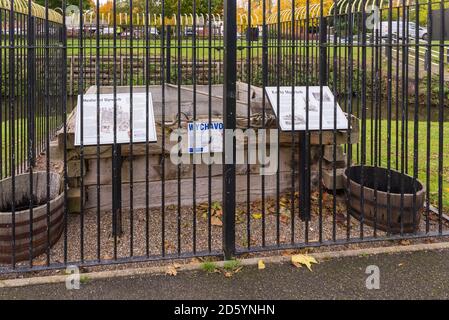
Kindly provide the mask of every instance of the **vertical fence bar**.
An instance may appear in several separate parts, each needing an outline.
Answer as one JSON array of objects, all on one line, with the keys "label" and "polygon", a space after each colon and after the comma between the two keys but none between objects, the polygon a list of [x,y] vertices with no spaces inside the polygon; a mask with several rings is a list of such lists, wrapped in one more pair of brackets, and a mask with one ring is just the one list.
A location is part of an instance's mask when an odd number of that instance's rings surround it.
[{"label": "vertical fence bar", "polygon": [[[34,150],[35,147],[34,143],[35,139],[34,134],[34,99],[35,85],[34,78],[35,80],[34,67],[35,63],[34,48],[35,41],[34,26],[35,20],[32,15],[31,6],[31,0],[29,0],[28,5],[29,5],[28,20],[28,43],[27,58],[28,62],[27,67],[27,71],[28,91],[27,95],[28,127],[28,157],[29,179],[29,222],[30,220],[29,229],[30,238],[29,245],[29,263],[31,268],[33,264],[33,197],[33,167],[35,163],[34,158],[35,155]],[[0,172],[1,170],[1,163],[0,165]]]},{"label": "vertical fence bar", "polygon": [[[101,216],[100,212],[101,202],[101,176],[100,141],[100,125],[101,127],[100,118],[100,95],[101,87],[100,70],[101,66],[100,47],[100,16],[98,13],[96,16],[96,55],[95,59],[96,89],[97,104],[96,102],[97,114],[97,130],[96,137],[97,141],[96,152],[96,164],[97,168],[96,173],[96,195],[97,199],[96,208],[97,212],[96,217],[97,229],[96,227],[97,237],[97,259],[101,261]],[[96,0],[97,13],[100,9],[100,1]]]},{"label": "vertical fence bar", "polygon": [[[224,75],[223,98],[223,118],[224,122],[223,149],[223,250],[226,259],[230,259],[235,253],[235,189],[236,185],[235,156],[235,138],[233,134],[236,127],[236,48],[237,35],[236,12],[236,0],[224,0]],[[232,134],[227,133],[232,130]]]},{"label": "vertical fence bar", "polygon": [[[133,1],[129,0],[130,26],[129,52],[130,74],[129,86],[130,92],[130,117],[129,115],[130,126],[129,157],[128,155],[129,167],[129,217],[130,231],[129,248],[131,258],[134,254],[134,187],[133,166],[134,160],[133,151],[133,120],[134,114],[133,109],[134,103],[133,105],[134,77],[134,41],[133,43],[134,35],[133,6]],[[148,131],[148,127],[146,127],[146,131]],[[122,184],[120,183],[120,189]],[[120,169],[121,172],[121,166]]]},{"label": "vertical fence bar", "polygon": [[[80,26],[79,25],[78,43],[78,62],[79,66],[78,83],[78,91],[79,97],[78,108],[80,108],[76,111],[80,113],[80,167],[81,173],[84,168],[83,164],[84,154],[84,87],[84,47],[83,28],[84,24],[82,10],[80,10],[79,15],[79,20]],[[80,233],[80,259],[83,263],[84,259],[84,193],[83,191],[84,187],[83,178],[81,178],[81,184],[80,188],[81,192],[80,197],[80,217],[79,221]],[[82,0],[79,0],[79,7],[82,8]]]},{"label": "vertical fence bar", "polygon": [[[366,0],[362,0],[361,5],[362,14],[361,15],[362,20],[361,22],[362,26],[361,30],[362,34],[362,60],[361,71],[362,75],[361,84],[361,111],[362,121],[361,144],[361,159],[360,157],[361,165],[361,173],[360,186],[361,184],[360,203],[361,208],[360,215],[360,237],[362,240],[364,236],[365,212],[365,186],[366,180],[365,174],[366,154],[367,150],[366,145],[366,135],[367,115],[366,86],[367,82],[366,67],[367,58],[366,49],[367,38],[366,33],[367,33],[366,22],[367,14],[366,16],[365,6]],[[335,178],[335,172],[334,175]]]},{"label": "vertical fence bar", "polygon": [[15,217],[16,205],[16,199],[15,195],[16,189],[16,174],[15,170],[16,152],[15,145],[16,141],[15,136],[15,51],[14,53],[15,45],[14,33],[15,31],[15,23],[14,0],[11,0],[11,3],[9,15],[9,113],[9,124],[10,152],[10,162],[11,184],[11,193],[12,197],[11,202],[12,226],[12,238],[11,244],[12,248],[12,258],[11,263],[14,270],[16,267],[16,221]]},{"label": "vertical fence bar", "polygon": [[[171,26],[167,25],[166,29],[164,28],[165,24],[165,22],[163,19],[162,36],[162,43],[164,43],[164,37],[163,37],[165,34],[166,42],[166,62],[165,60],[166,68],[166,82],[169,83],[171,82]],[[163,4],[163,7],[165,7],[165,4]]]},{"label": "vertical fence bar", "polygon": [[[162,61],[161,66],[162,82],[161,80],[162,100],[162,124],[161,128],[162,136],[162,150],[165,150],[165,133],[166,135],[165,122],[166,117],[165,110],[165,103],[166,99],[165,82],[170,83],[171,79],[171,67],[170,63],[171,59],[171,26],[165,27],[165,17],[162,18],[162,27],[161,42],[162,46],[161,57]],[[161,161],[161,196],[162,198],[161,203],[161,252],[162,256],[165,256],[165,155],[163,155]],[[149,197],[148,198],[149,187],[148,180],[149,176],[148,153],[148,144],[146,144],[146,183],[147,193],[146,200],[147,198],[146,209],[147,213],[146,217],[147,225],[147,255],[149,255],[149,240],[148,221],[149,217],[148,213]],[[149,112],[148,107],[149,87],[147,82],[146,84],[147,106],[146,117],[147,115],[146,124],[148,128],[148,114]],[[162,12],[165,13],[165,1],[162,0]],[[148,16],[149,4],[147,0],[146,9],[146,16]],[[166,79],[164,79],[164,68],[166,68]],[[164,48],[163,44],[165,40],[166,36],[166,49]],[[166,50],[166,59],[164,61],[164,50]],[[148,56],[148,49],[147,51],[147,58]]]},{"label": "vertical fence bar", "polygon": [[[292,64],[291,68],[290,77],[292,94],[291,97],[291,113],[294,117],[295,113],[295,97],[296,75],[295,71],[296,65],[296,49],[297,45],[296,40],[296,16],[295,11],[296,9],[294,0],[292,1],[291,12],[292,12],[291,17],[290,40],[291,38],[290,49],[291,58],[290,60]],[[292,121],[291,130],[291,164],[291,193],[290,197],[291,205],[291,222],[290,226],[291,230],[291,237],[290,242],[293,244],[295,241],[295,188],[296,172],[294,164],[295,163],[296,145],[296,140],[295,142],[296,134],[294,128],[294,121]]]},{"label": "vertical fence bar", "polygon": [[[445,92],[444,87],[445,83],[444,78],[445,69],[444,62],[444,42],[445,33],[444,4],[443,0],[440,0],[439,12],[441,17],[440,24],[441,22],[440,29],[441,37],[439,43],[439,61],[438,76],[439,74],[438,83],[438,102],[439,106],[438,111],[438,133],[439,131],[438,140],[438,231],[441,235],[443,231],[443,157],[444,159],[443,152],[444,142],[443,140],[444,136],[443,132],[444,128],[444,108]],[[429,62],[431,64],[431,58]]]},{"label": "vertical fence bar", "polygon": [[[207,41],[208,45],[208,52],[207,56],[208,66],[208,96],[208,122],[211,123],[212,121],[212,63],[212,35],[213,31],[212,26],[212,20],[211,16],[212,12],[211,3],[212,0],[208,0],[208,37]],[[211,225],[212,214],[212,165],[208,163],[208,173],[207,178],[208,188],[208,192],[207,225],[207,232],[208,252],[211,252],[212,248],[212,223]],[[211,131],[209,128],[209,141],[211,141]],[[214,29],[215,31],[215,24]],[[215,36],[214,41],[215,43]]]},{"label": "vertical fence bar", "polygon": [[[319,40],[320,44],[319,53],[319,73],[320,95],[319,111],[320,115],[319,122],[319,145],[322,146],[323,134],[322,136],[323,113],[323,86],[325,86],[327,82],[327,63],[328,59],[327,54],[327,21],[323,14],[323,0],[321,0],[320,3],[319,31]],[[319,209],[319,242],[323,242],[323,208],[321,204],[323,197],[323,188],[321,183],[319,183],[319,200],[320,204]],[[319,155],[318,174],[318,181],[322,181],[323,171],[323,149],[324,148],[320,147]]]},{"label": "vertical fence bar", "polygon": [[[63,261],[66,266],[68,259],[68,227],[67,229],[68,221],[68,200],[67,193],[68,189],[67,158],[67,91],[67,77],[63,75],[62,79],[63,97],[63,115],[62,119],[63,123],[63,174],[64,180],[63,184],[64,196],[64,219],[63,226],[64,224],[63,243]],[[62,28],[63,32],[63,39],[62,68],[64,75],[67,71],[67,32],[66,19],[63,19],[63,24]],[[66,0],[62,0],[62,4],[63,12],[62,10],[63,17],[65,17],[66,9]]]},{"label": "vertical fence bar", "polygon": [[45,83],[44,85],[45,89],[45,122],[46,126],[45,131],[46,136],[45,138],[46,160],[46,174],[47,184],[46,195],[47,231],[47,238],[46,261],[48,267],[50,264],[50,236],[51,222],[50,199],[50,156],[51,158],[50,149],[50,102],[49,98],[50,94],[50,49],[50,44],[49,15],[48,0],[46,0],[45,5],[45,61],[44,65]]},{"label": "vertical fence bar", "polygon": [[[196,0],[193,0],[193,14],[192,29],[193,33],[192,38],[192,71],[193,93],[192,101],[193,105],[193,122],[196,123],[197,119],[197,96],[196,92],[197,88],[197,35],[196,4],[197,6]],[[197,227],[196,223],[197,211],[196,197],[197,195],[197,182],[196,184],[197,176],[197,168],[196,164],[199,162],[195,160],[202,155],[194,154],[192,155],[193,163],[192,174],[193,178],[192,185],[192,238],[192,250],[194,254],[196,254],[197,236]],[[193,139],[196,145],[196,138],[197,130],[194,130],[194,135]]]},{"label": "vertical fence bar", "polygon": [[[4,175],[6,175],[6,169],[4,172],[4,167],[6,163],[3,158],[5,153],[3,151],[4,147],[3,138],[4,136],[3,129],[0,129],[0,179],[3,179]],[[5,67],[3,65],[6,61],[5,57],[7,50],[2,48],[0,52],[0,89],[5,83],[3,76],[6,72],[4,70]],[[0,9],[0,43],[2,46],[6,43],[6,39],[4,36],[4,30],[3,26],[6,25],[4,16],[4,9]],[[0,125],[4,120],[4,114],[3,116],[4,109],[3,105],[7,106],[6,105],[6,101],[2,95],[0,95]]]},{"label": "vertical fence bar", "polygon": [[[179,131],[181,128],[181,96],[182,74],[182,44],[181,31],[182,27],[181,16],[181,4],[178,0],[177,11],[177,19],[176,17],[177,25],[176,31],[177,43],[177,77],[176,81],[177,85],[177,127]],[[181,253],[181,163],[178,163],[177,168],[177,252],[179,256]],[[182,142],[180,135],[178,138],[178,143]],[[182,152],[180,149],[178,152],[178,156],[181,156]]]},{"label": "vertical fence bar", "polygon": [[[267,23],[267,18],[266,14],[267,8],[267,2],[271,0],[263,0],[262,9],[263,20],[262,23],[262,93],[262,123],[266,123],[266,99],[265,88],[268,84],[268,68],[269,48],[268,35],[269,29]],[[266,213],[265,206],[262,206],[262,229],[261,233],[262,241],[262,246],[265,246],[265,225]],[[261,202],[265,204],[265,175],[262,175],[261,180]],[[262,143],[265,145],[266,144],[265,137],[267,135],[263,135],[262,139]]]},{"label": "vertical fence bar", "polygon": [[431,89],[432,70],[431,57],[432,43],[431,45],[433,23],[432,14],[432,5],[430,0],[427,5],[428,16],[427,17],[427,21],[429,36],[426,47],[425,60],[425,68],[427,80],[426,85],[426,128],[426,195],[426,206],[425,210],[426,224],[426,233],[430,232],[430,156],[431,148],[430,144],[431,134]]}]

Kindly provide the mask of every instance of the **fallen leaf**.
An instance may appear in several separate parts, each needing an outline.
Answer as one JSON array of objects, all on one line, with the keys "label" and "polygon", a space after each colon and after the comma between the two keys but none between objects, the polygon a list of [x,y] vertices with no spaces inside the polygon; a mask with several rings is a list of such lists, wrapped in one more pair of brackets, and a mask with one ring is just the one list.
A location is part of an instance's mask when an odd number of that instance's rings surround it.
[{"label": "fallen leaf", "polygon": [[282,207],[287,207],[289,204],[287,199],[283,198],[281,198],[279,202],[279,205]]},{"label": "fallen leaf", "polygon": [[298,255],[293,255],[291,259],[293,265],[294,265],[297,267],[301,265],[305,265],[310,271],[312,271],[311,267],[312,263],[318,264],[316,263],[318,263],[314,257],[308,255],[300,254],[296,254]]},{"label": "fallen leaf", "polygon": [[171,276],[175,276],[177,275],[177,271],[175,267],[172,265],[170,266],[168,266],[166,272],[166,274]]},{"label": "fallen leaf", "polygon": [[262,218],[262,214],[260,213],[253,213],[252,216],[254,219],[261,219]]},{"label": "fallen leaf", "polygon": [[263,260],[259,260],[258,263],[258,269],[261,270],[265,269],[265,267],[266,267],[264,262]]},{"label": "fallen leaf", "polygon": [[241,209],[237,209],[236,211],[237,215],[245,215],[246,212],[245,211]]},{"label": "fallen leaf", "polygon": [[281,208],[280,209],[280,214],[289,217],[291,216],[291,212],[290,209],[283,207]]},{"label": "fallen leaf", "polygon": [[240,216],[236,216],[236,224],[240,224],[244,222],[246,220],[244,218]]},{"label": "fallen leaf", "polygon": [[222,226],[223,223],[222,223],[221,219],[217,218],[219,217],[213,216],[211,218],[211,225],[216,226]]},{"label": "fallen leaf", "polygon": [[404,239],[399,241],[400,245],[405,245],[403,246],[407,245],[410,245],[411,244],[410,240],[409,240]]},{"label": "fallen leaf", "polygon": [[275,212],[275,207],[271,206],[267,208],[268,215],[269,214],[274,214]]},{"label": "fallen leaf", "polygon": [[287,224],[289,220],[289,216],[285,215],[286,214],[281,214],[280,217],[280,221],[285,224]]},{"label": "fallen leaf", "polygon": [[239,267],[232,272],[236,273],[240,272],[243,268],[243,266],[241,266]]},{"label": "fallen leaf", "polygon": [[230,278],[234,275],[233,274],[232,272],[225,272],[224,275],[225,277]]},{"label": "fallen leaf", "polygon": [[214,210],[221,210],[222,208],[221,204],[218,202],[214,202],[211,204],[211,208]]}]

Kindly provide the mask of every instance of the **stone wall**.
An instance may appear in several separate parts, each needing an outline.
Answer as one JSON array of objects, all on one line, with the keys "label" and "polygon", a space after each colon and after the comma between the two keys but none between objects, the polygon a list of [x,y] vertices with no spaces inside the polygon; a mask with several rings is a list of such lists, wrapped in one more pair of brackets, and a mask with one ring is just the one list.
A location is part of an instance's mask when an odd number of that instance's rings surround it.
[{"label": "stone wall", "polygon": [[[165,145],[162,145],[161,119],[162,115],[162,86],[151,86],[158,138],[157,143],[143,144],[134,144],[131,157],[129,145],[122,145],[122,207],[129,207],[130,199],[131,164],[132,162],[133,198],[133,208],[145,208],[148,189],[149,207],[160,207],[162,203],[162,190],[163,186],[165,205],[178,205],[178,178],[180,182],[180,197],[181,205],[188,205],[192,203],[194,165],[181,165],[179,169],[170,159],[170,150],[176,142],[168,141],[169,123],[176,118],[178,108],[177,93],[177,86],[166,84],[165,89],[165,106],[166,122]],[[81,205],[81,192],[83,192],[84,209],[97,208],[97,184],[99,180],[100,192],[99,204],[102,210],[110,210],[112,206],[112,146],[84,146],[82,154],[79,147],[74,147],[75,109],[68,118],[67,151],[67,161],[69,193],[69,212],[79,212]],[[323,183],[325,188],[333,190],[333,166],[334,134],[330,131],[322,132],[320,145],[320,135],[316,132],[310,132],[311,186],[313,191],[318,188],[318,168],[320,148],[323,156]],[[299,152],[298,133],[281,132],[279,138],[280,142],[279,159],[279,185],[281,194],[292,190],[292,173],[294,169],[295,192],[299,183],[298,168]],[[213,201],[222,201],[222,166],[217,164],[209,165],[202,163],[195,165],[195,173],[196,199],[197,203],[207,201],[210,194]],[[236,197],[239,202],[246,201],[248,186],[248,169],[250,176],[250,194],[252,201],[261,198],[262,178],[259,164],[245,165],[238,164],[236,168]],[[342,189],[341,174],[346,165],[343,146],[348,140],[347,133],[339,130],[336,134],[336,189]],[[238,125],[246,126],[248,89],[248,84],[238,83],[237,108]],[[209,110],[208,86],[197,86],[197,98],[196,111],[199,119],[207,119]],[[213,85],[212,89],[211,104],[211,114],[214,119],[220,119],[222,107],[222,85]],[[181,104],[182,112],[189,117],[193,116],[192,87],[182,85]],[[251,103],[250,115],[255,117],[262,112],[262,89],[257,87],[251,87],[250,99]],[[276,174],[264,176],[265,196],[276,195]],[[267,127],[276,128],[276,122],[267,101],[266,111]],[[64,134],[61,130],[58,135],[58,142],[53,146],[60,155],[64,145]],[[353,120],[353,129],[350,139],[351,143],[356,143],[358,138],[357,121]],[[102,93],[112,93],[112,87],[101,87]],[[134,87],[134,92],[144,92],[146,87]],[[126,92],[130,87],[118,87],[118,92]],[[91,87],[87,93],[95,93],[97,88]],[[211,177],[209,186],[209,171]]]}]

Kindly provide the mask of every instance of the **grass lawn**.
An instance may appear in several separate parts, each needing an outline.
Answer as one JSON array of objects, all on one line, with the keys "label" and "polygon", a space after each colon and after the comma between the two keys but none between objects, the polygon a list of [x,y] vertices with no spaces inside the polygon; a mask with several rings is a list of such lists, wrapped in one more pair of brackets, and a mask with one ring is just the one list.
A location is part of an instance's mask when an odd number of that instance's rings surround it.
[{"label": "grass lawn", "polygon": [[[442,180],[442,193],[443,199],[442,201],[443,211],[449,213],[449,122],[445,122],[443,126],[443,151],[441,155],[439,153],[439,122],[430,122],[430,173],[429,177],[430,189],[430,196],[431,204],[438,208],[438,192],[439,188],[438,181],[438,166],[439,156],[443,157]],[[426,152],[427,148],[427,122],[423,121],[418,121],[417,147],[418,159],[417,164],[418,174],[418,178],[425,186],[427,176],[426,172],[427,168]],[[396,124],[394,121],[391,126],[391,168],[395,169],[398,164],[399,171],[401,167],[401,136],[402,126],[400,121],[398,130],[396,130]],[[413,165],[414,149],[414,122],[409,120],[408,127],[408,150],[407,154],[408,158],[408,174],[413,176],[414,169]],[[388,156],[387,151],[387,120],[382,120],[380,124],[381,128],[381,143],[380,166],[387,167]],[[371,133],[374,133],[374,126],[372,129],[370,120],[367,120],[366,131],[367,142],[366,163],[371,165],[372,161],[371,150],[375,146],[371,144]],[[399,147],[399,154],[398,163],[396,160],[396,151]],[[396,137],[396,132],[400,133],[397,141]],[[353,148],[353,154],[357,149]]]},{"label": "grass lawn", "polygon": [[[203,39],[196,40],[196,47],[197,59],[208,61],[209,47],[211,48],[211,55],[213,60],[223,59],[223,43],[222,39],[218,39],[210,41]],[[182,41],[172,40],[170,52],[172,57],[178,56],[178,47],[181,51],[181,57],[191,60],[193,56],[193,48],[194,42],[190,39],[182,39]],[[114,44],[112,39],[100,39],[99,46],[99,52],[101,57],[113,57],[113,51]],[[83,53],[86,57],[97,55],[97,44],[95,38],[88,38],[83,40]],[[118,39],[116,45],[116,52],[117,56],[130,55],[131,41],[128,39]],[[145,40],[136,40],[132,40],[133,51],[133,55],[138,56],[145,56],[146,52],[146,44]],[[75,56],[79,55],[80,49],[80,43],[78,39],[71,38],[67,40],[68,56]],[[151,39],[149,42],[148,51],[150,56],[156,56],[161,54],[161,39]],[[246,40],[237,40],[237,58],[241,60],[246,58],[249,51]],[[262,58],[262,40],[250,42],[251,52],[251,56]],[[291,53],[292,41],[283,40],[281,44],[281,56],[286,55]],[[295,43],[296,47],[296,54],[306,55],[305,42],[298,39]],[[310,40],[309,45],[309,57],[318,55],[318,42]],[[268,55],[275,55],[277,50],[277,46],[276,42],[270,39],[268,43]],[[335,52],[340,57],[347,57],[347,50],[337,44]],[[358,55],[362,56],[362,48],[354,45],[353,50],[353,58],[356,59]],[[329,43],[329,57],[333,57],[334,54],[333,43]],[[372,55],[372,48],[366,47],[366,58],[370,59]]]},{"label": "grass lawn", "polygon": [[[10,134],[10,121],[3,121],[1,124],[1,146],[0,150],[1,168],[2,176],[9,176],[10,174],[11,143],[12,138]],[[27,118],[17,119],[14,122],[14,129],[15,133],[14,136],[15,140],[14,142],[16,161],[16,166],[18,163],[18,161],[23,161],[23,149],[26,148],[24,139],[20,139],[23,137],[27,137]]]},{"label": "grass lawn", "polygon": [[[14,136],[15,156],[16,160],[15,162],[16,168],[25,161],[27,160],[28,154],[27,146],[28,132],[28,127],[27,118],[21,118],[14,121],[14,130],[15,132]],[[12,140],[10,132],[10,120],[1,122],[1,149],[0,147],[1,171],[3,177],[10,175],[11,141]],[[45,135],[44,131],[40,134],[38,133],[41,129],[45,131],[45,117],[36,117],[36,132],[37,138],[36,143],[40,142],[41,137]],[[50,128],[55,126],[56,117],[49,117],[50,123]]]}]

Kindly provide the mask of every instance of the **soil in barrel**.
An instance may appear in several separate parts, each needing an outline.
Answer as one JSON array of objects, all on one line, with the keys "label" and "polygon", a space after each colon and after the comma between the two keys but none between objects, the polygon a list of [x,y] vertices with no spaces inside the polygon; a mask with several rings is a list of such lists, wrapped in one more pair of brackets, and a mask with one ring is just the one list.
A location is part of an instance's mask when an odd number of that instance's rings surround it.
[{"label": "soil in barrel", "polygon": [[[14,211],[19,212],[17,211],[29,210],[30,208],[30,201],[29,197],[22,197],[24,198],[15,201]],[[13,207],[12,202],[8,202],[4,207],[0,207],[0,212],[11,212],[13,211]],[[33,197],[32,202],[32,208],[35,208],[44,204],[45,204],[46,201],[40,201],[35,197]]]}]

